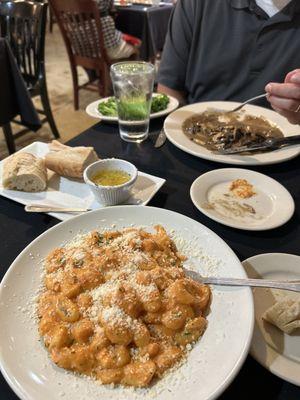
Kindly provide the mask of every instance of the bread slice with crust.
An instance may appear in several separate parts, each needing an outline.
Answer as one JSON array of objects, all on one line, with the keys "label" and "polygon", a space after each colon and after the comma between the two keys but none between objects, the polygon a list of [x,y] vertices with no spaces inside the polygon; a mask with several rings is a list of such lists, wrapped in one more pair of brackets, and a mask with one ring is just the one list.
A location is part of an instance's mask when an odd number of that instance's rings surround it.
[{"label": "bread slice with crust", "polygon": [[2,182],[5,189],[29,192],[37,192],[44,191],[47,186],[47,172],[44,160],[26,152],[20,152],[7,158],[3,163]]},{"label": "bread slice with crust", "polygon": [[46,154],[45,159],[46,167],[51,170],[62,176],[77,178],[82,178],[84,169],[91,164],[99,159],[93,147],[73,147],[67,146],[62,144],[57,141],[53,141],[49,146],[50,152]]}]

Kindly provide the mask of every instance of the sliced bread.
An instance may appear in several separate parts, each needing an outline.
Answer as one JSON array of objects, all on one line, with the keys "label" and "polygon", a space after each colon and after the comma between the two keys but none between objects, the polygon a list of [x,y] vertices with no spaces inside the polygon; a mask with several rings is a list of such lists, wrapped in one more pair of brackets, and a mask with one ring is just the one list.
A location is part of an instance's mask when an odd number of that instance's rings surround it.
[{"label": "sliced bread", "polygon": [[2,182],[5,189],[29,192],[37,192],[44,191],[47,186],[47,172],[44,160],[26,152],[20,152],[9,157],[3,162]]}]

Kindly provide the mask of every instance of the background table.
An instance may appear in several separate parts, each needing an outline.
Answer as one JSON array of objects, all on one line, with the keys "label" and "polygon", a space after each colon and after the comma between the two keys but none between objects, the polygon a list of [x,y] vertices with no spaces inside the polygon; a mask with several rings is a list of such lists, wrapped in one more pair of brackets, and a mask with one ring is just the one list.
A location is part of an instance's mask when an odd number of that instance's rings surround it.
[{"label": "background table", "polygon": [[[271,252],[284,252],[300,255],[300,167],[299,158],[286,163],[270,166],[251,168],[266,174],[276,179],[288,189],[296,201],[296,210],[292,219],[285,225],[274,230],[262,232],[245,231],[237,230],[218,224],[200,213],[193,205],[190,199],[189,192],[191,184],[196,177],[210,170],[227,166],[203,160],[187,154],[178,149],[168,142],[161,149],[155,149],[152,144],[163,122],[159,120],[151,122],[151,132],[150,139],[139,145],[121,142],[115,125],[98,124],[71,141],[70,145],[93,145],[101,157],[118,157],[126,159],[134,163],[141,171],[162,177],[167,180],[165,184],[149,205],[173,210],[195,219],[213,230],[231,246],[241,260],[257,254]],[[59,221],[47,215],[25,213],[22,205],[4,198],[0,198],[0,241],[1,245],[0,270],[1,279],[10,264],[24,247],[44,231],[58,223]],[[224,400],[242,400],[263,398],[267,400],[300,400],[300,388],[286,382],[274,376],[248,356],[247,360],[236,378],[227,390],[219,399]],[[0,398],[4,400],[13,400],[17,399],[1,376],[0,383]]]},{"label": "background table", "polygon": [[121,31],[137,37],[143,41],[140,49],[140,55],[141,59],[148,61],[156,55],[160,51],[163,49],[164,44],[167,32],[168,24],[169,19],[174,6],[170,4],[171,5],[153,6],[134,5],[126,7],[116,7],[117,10],[116,27]]}]

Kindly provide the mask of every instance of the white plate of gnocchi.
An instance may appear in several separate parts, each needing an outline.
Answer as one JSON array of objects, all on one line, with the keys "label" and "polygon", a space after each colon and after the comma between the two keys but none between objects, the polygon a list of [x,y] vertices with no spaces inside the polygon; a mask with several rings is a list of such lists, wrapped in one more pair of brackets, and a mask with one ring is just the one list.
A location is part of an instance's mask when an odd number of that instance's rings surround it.
[{"label": "white plate of gnocchi", "polygon": [[236,376],[247,355],[252,336],[254,317],[252,293],[249,288],[210,287],[195,282],[185,275],[184,268],[197,270],[203,275],[245,277],[245,273],[238,259],[224,241],[204,226],[182,215],[158,208],[131,206],[122,206],[103,209],[84,214],[55,226],[34,240],[17,258],[8,270],[0,286],[0,316],[2,327],[0,334],[0,365],[2,373],[14,391],[22,400],[85,399],[179,399],[184,396],[190,399],[213,399],[219,396]]}]

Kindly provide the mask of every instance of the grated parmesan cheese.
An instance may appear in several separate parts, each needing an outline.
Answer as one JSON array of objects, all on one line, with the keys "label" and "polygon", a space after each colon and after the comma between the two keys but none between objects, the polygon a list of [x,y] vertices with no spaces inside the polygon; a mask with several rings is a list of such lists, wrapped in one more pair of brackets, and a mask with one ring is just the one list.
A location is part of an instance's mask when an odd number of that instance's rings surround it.
[{"label": "grated parmesan cheese", "polygon": [[[148,388],[139,389],[130,387],[128,388],[112,385],[108,385],[104,388],[98,381],[91,377],[84,376],[73,372],[65,371],[59,373],[51,368],[52,376],[52,380],[56,379],[57,385],[61,385],[59,378],[63,374],[63,383],[70,382],[70,389],[74,389],[74,393],[78,392],[79,388],[85,387],[86,391],[80,393],[81,400],[101,397],[101,393],[105,393],[105,398],[115,400],[125,400],[123,399],[137,400],[142,397],[149,400],[159,396],[167,391],[174,393],[181,384],[190,380],[190,373],[189,369],[182,371],[177,364],[159,381],[152,386]],[[155,289],[155,285],[139,285],[136,281],[137,265],[142,262],[146,261],[145,256],[138,250],[139,240],[136,241],[137,248],[134,250],[128,246],[130,240],[136,240],[135,236],[131,231],[126,234],[127,242],[116,238],[110,242],[110,248],[122,249],[124,257],[130,256],[120,270],[112,271],[108,282],[93,290],[87,291],[93,298],[93,304],[87,311],[88,315],[93,319],[98,317],[101,311],[103,318],[123,318],[124,314],[128,317],[121,309],[115,306],[111,307],[102,307],[102,301],[104,296],[111,293],[118,288],[125,276],[125,280],[143,295],[148,295]],[[214,257],[208,256],[203,249],[199,249],[199,241],[196,237],[194,241],[187,242],[176,235],[173,229],[171,235],[180,253],[189,254],[189,258],[194,258],[193,262],[188,261],[189,265],[189,269],[199,270],[199,265],[213,274],[217,274],[220,261]],[[44,286],[40,286],[36,296],[29,302],[26,312],[30,312],[30,316],[35,322],[35,326],[38,323],[36,305],[37,298]],[[73,240],[64,246],[68,249],[73,248],[81,248],[85,246],[87,234],[81,234],[76,236]],[[58,279],[62,278],[61,270],[55,272]],[[193,345],[187,345],[186,349],[188,352],[192,350]],[[133,358],[134,358],[136,349],[130,349]],[[186,360],[184,358],[180,360],[180,365],[184,364]],[[59,394],[63,398],[66,393],[61,391]],[[131,323],[132,319],[129,317],[125,323]],[[97,326],[97,330],[103,331],[103,327]],[[49,361],[43,365],[49,369]],[[201,358],[198,363],[205,363]]]}]

